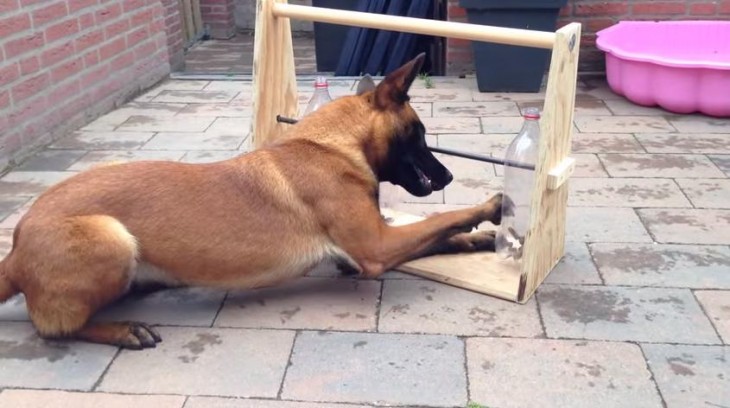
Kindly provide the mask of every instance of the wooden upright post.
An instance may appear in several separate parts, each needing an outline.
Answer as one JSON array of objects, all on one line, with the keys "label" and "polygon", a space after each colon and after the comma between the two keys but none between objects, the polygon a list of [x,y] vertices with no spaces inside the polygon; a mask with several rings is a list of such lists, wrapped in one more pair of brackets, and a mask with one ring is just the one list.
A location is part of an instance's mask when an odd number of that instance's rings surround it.
[{"label": "wooden upright post", "polygon": [[257,13],[255,29],[253,64],[253,115],[251,125],[251,135],[254,147],[257,148],[281,135],[288,125],[276,122],[276,114],[291,117],[296,117],[298,108],[297,99],[297,88],[290,22],[289,18],[273,16],[272,7],[274,2],[286,3],[286,0],[257,0]]},{"label": "wooden upright post", "polygon": [[[568,192],[567,181],[560,184],[553,180],[566,181],[574,163],[570,157],[573,118],[577,78],[577,70],[581,33],[581,25],[577,23],[570,23],[556,32],[556,39],[552,53],[544,106],[540,121],[541,136],[531,203],[530,228],[525,241],[522,271],[524,282],[524,287],[518,301],[523,302],[527,300],[547,276],[564,254],[566,215]],[[550,173],[554,168],[568,173],[551,177]]]}]

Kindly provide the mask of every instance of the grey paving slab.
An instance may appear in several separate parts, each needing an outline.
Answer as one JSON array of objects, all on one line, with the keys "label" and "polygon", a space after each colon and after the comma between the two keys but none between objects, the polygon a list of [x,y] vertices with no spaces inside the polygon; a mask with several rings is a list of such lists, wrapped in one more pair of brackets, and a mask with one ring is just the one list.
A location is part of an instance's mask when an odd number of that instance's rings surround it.
[{"label": "grey paving slab", "polygon": [[298,336],[284,383],[282,398],[311,401],[365,403],[381,405],[450,406],[463,406],[467,403],[466,376],[464,365],[464,346],[461,340],[453,336],[315,332],[304,332]]},{"label": "grey paving slab", "polygon": [[197,104],[187,104],[186,106],[179,111],[178,116],[201,116],[224,117],[252,117],[252,107],[238,103],[224,103],[202,104]]},{"label": "grey paving slab", "polygon": [[5,195],[4,189],[0,189],[0,220],[4,219],[18,209],[29,200],[28,196]]},{"label": "grey paving slab", "polygon": [[629,208],[601,207],[569,207],[567,211],[566,228],[566,240],[584,242],[651,242],[652,240],[634,210]]},{"label": "grey paving slab", "polygon": [[87,153],[85,150],[44,150],[36,154],[16,168],[16,170],[25,171],[63,171],[65,170],[80,158]]},{"label": "grey paving slab", "polygon": [[719,153],[725,153],[730,152],[730,134],[717,133],[719,134],[687,133],[674,134],[668,133],[655,133],[653,134],[636,134],[635,136],[648,153],[692,153],[696,154]]},{"label": "grey paving slab", "polygon": [[495,93],[489,92],[480,92],[475,90],[473,94],[473,101],[501,101],[524,102],[544,101],[545,97],[545,91],[537,92],[517,92],[513,93],[507,92],[499,92]]},{"label": "grey paving slab", "polygon": [[515,134],[487,134],[477,133],[475,134],[439,134],[438,141],[438,146],[441,147],[488,155],[493,155],[497,157],[503,157],[509,145],[515,137]]},{"label": "grey paving slab", "polygon": [[698,208],[721,208],[730,209],[730,179],[676,179],[677,182],[694,206]]},{"label": "grey paving slab", "polygon": [[724,133],[726,134],[730,132],[730,120],[726,119],[715,118],[699,115],[687,115],[669,118],[670,124],[680,132],[687,133]]},{"label": "grey paving slab", "polygon": [[708,158],[722,171],[730,178],[730,154],[727,155],[708,155]]},{"label": "grey paving slab", "polygon": [[190,397],[185,404],[185,408],[364,408],[369,407],[364,405],[358,405],[334,403],[308,402],[299,402],[275,400],[247,399],[220,398],[214,397]]},{"label": "grey paving slab", "polygon": [[428,133],[432,134],[449,133],[447,134],[466,133],[479,133],[481,130],[478,117],[423,117],[421,119]]},{"label": "grey paving slab", "polygon": [[26,304],[25,299],[23,294],[19,294],[10,298],[4,303],[0,303],[0,321],[30,321]]},{"label": "grey paving slab", "polygon": [[413,102],[409,104],[416,112],[419,117],[433,117],[433,108],[432,103]]},{"label": "grey paving slab", "polygon": [[160,92],[151,100],[155,102],[170,103],[226,103],[231,102],[238,93],[238,91],[232,90],[172,90],[168,89]]},{"label": "grey paving slab", "polygon": [[600,154],[600,158],[611,177],[648,177],[671,178],[722,178],[726,176],[706,156],[689,154]]},{"label": "grey paving slab", "polygon": [[730,406],[730,347],[646,344],[642,346],[650,368],[665,402],[667,408],[708,407],[716,408]]},{"label": "grey paving slab", "polygon": [[187,163],[208,163],[226,160],[242,154],[242,152],[237,150],[226,151],[224,150],[195,150],[195,151],[187,151],[180,161]]},{"label": "grey paving slab", "polygon": [[513,117],[481,117],[482,133],[494,133],[496,134],[505,133],[515,134],[519,132],[524,123],[524,119],[520,116]]},{"label": "grey paving slab", "polygon": [[575,116],[574,123],[581,132],[590,133],[639,133],[662,132],[673,132],[677,130],[663,117],[638,116]]},{"label": "grey paving slab", "polygon": [[184,151],[166,150],[100,150],[89,152],[69,167],[69,171],[84,171],[99,165],[115,163],[122,163],[138,161],[156,160],[175,161],[180,160],[185,153]]},{"label": "grey paving slab", "polygon": [[702,306],[705,312],[708,316],[725,344],[730,344],[730,291],[724,290],[713,290],[699,291],[694,292],[696,297]]},{"label": "grey paving slab", "polygon": [[578,178],[589,177],[593,178],[600,177],[610,177],[596,154],[579,154],[577,153],[570,156],[576,160],[576,166],[571,179]]},{"label": "grey paving slab", "polygon": [[150,324],[161,325],[192,326],[211,327],[217,313],[221,306],[226,292],[221,290],[201,288],[178,288],[163,290],[145,295],[141,294],[131,294],[121,301],[100,312],[93,320],[98,321],[139,321]]},{"label": "grey paving slab", "polygon": [[548,337],[555,338],[653,342],[671,342],[697,344],[718,344],[719,340],[708,319],[704,314],[690,291],[685,289],[674,289],[572,286],[562,285],[542,285],[538,291],[538,298],[543,319]]},{"label": "grey paving slab", "polygon": [[641,153],[645,152],[643,148],[632,134],[622,133],[574,133],[572,137],[572,151],[576,153]]},{"label": "grey paving slab", "polygon": [[98,391],[130,393],[234,396],[239,397],[276,397],[282,380],[294,337],[294,332],[281,330],[271,331],[258,330],[160,327],[159,331],[163,339],[156,348],[139,351],[122,351],[113,362],[98,387]]},{"label": "grey paving slab", "polygon": [[508,302],[467,290],[430,281],[406,280],[386,280],[384,283],[378,328],[378,332],[448,334],[474,336],[513,337],[539,337],[543,336],[536,305],[533,299],[524,305]]},{"label": "grey paving slab", "polygon": [[246,137],[245,135],[222,135],[208,132],[200,133],[172,133],[162,132],[157,134],[144,145],[144,149],[153,150],[172,150],[176,151],[195,150],[235,150],[239,147]]},{"label": "grey paving slab", "polygon": [[454,181],[444,189],[444,203],[449,204],[466,204],[473,205],[483,203],[496,193],[502,191],[502,186],[503,178],[494,176],[494,167],[484,163],[465,160],[453,157],[443,158],[443,162],[455,176]]},{"label": "grey paving slab", "polygon": [[553,269],[545,280],[546,283],[581,284],[601,284],[602,281],[594,264],[586,244],[582,242],[566,242],[565,247],[565,253],[562,259]]},{"label": "grey paving slab", "polygon": [[575,178],[569,181],[569,196],[568,205],[573,206],[608,207],[693,207],[674,181],[670,179],[615,178]]},{"label": "grey paving slab", "polygon": [[433,102],[433,117],[468,117],[491,116],[518,116],[520,112],[516,104],[512,102],[504,101],[506,102]]},{"label": "grey paving slab", "polygon": [[[588,115],[593,116],[598,115],[603,116],[608,115],[612,115],[612,113],[607,107],[605,103],[600,99],[583,95],[578,95],[575,100],[574,112],[576,116]],[[542,110],[544,106],[544,97],[533,101],[521,101],[518,103],[521,109],[523,110],[528,107],[536,107]]]},{"label": "grey paving slab", "polygon": [[187,116],[163,117],[159,116],[134,115],[118,126],[116,131],[143,132],[204,132],[212,123],[216,118],[213,117]]},{"label": "grey paving slab", "polygon": [[374,331],[376,323],[376,311],[381,288],[380,281],[368,280],[320,278],[309,277],[298,279],[293,282],[272,288],[245,292],[231,293],[215,322],[216,326],[333,330]]},{"label": "grey paving slab", "polygon": [[25,215],[32,205],[35,198],[31,197],[27,202],[20,207],[14,211],[0,222],[0,229],[14,229],[21,218]]},{"label": "grey paving slab", "polygon": [[690,245],[645,244],[625,244],[598,243],[589,245],[598,268],[606,283],[610,285],[649,286],[700,288],[730,288],[730,251],[729,247]]},{"label": "grey paving slab", "polygon": [[646,226],[657,242],[666,243],[712,244],[730,245],[730,210],[720,209],[641,209],[637,211]]},{"label": "grey paving slab", "polygon": [[10,251],[12,246],[12,242],[13,230],[8,228],[0,229],[0,256],[5,257]]},{"label": "grey paving slab", "polygon": [[408,91],[412,102],[468,102],[472,101],[472,89],[444,88],[433,88],[429,89],[423,88],[414,88]]},{"label": "grey paving slab", "polygon": [[648,107],[637,105],[626,99],[622,98],[623,99],[607,99],[604,101],[609,110],[614,114],[620,116],[667,116],[672,115],[671,112],[665,110],[658,107]]},{"label": "grey paving slab", "polygon": [[30,196],[37,195],[45,191],[49,187],[58,183],[76,174],[75,172],[59,171],[12,171],[0,178],[0,195],[7,196]]},{"label": "grey paving slab", "polygon": [[541,407],[582,408],[588,405],[592,407],[635,407],[658,408],[663,406],[640,350],[637,345],[624,343],[548,340],[469,338],[467,342],[467,353],[470,395],[471,399],[486,407],[520,408]]},{"label": "grey paving slab", "polygon": [[90,390],[103,373],[117,351],[115,347],[78,342],[46,341],[39,337],[30,323],[20,322],[3,322],[0,326],[0,388],[8,387],[29,388],[49,388],[71,390]]},{"label": "grey paving slab", "polygon": [[0,407],[25,408],[91,408],[95,407],[112,408],[125,408],[129,407],[142,408],[182,408],[185,403],[185,396],[159,395],[130,395],[98,393],[73,392],[49,390],[35,390],[9,389],[0,393]]},{"label": "grey paving slab", "polygon": [[51,144],[48,148],[55,149],[73,149],[96,150],[132,150],[140,148],[146,142],[153,137],[154,132],[130,132],[78,131]]}]

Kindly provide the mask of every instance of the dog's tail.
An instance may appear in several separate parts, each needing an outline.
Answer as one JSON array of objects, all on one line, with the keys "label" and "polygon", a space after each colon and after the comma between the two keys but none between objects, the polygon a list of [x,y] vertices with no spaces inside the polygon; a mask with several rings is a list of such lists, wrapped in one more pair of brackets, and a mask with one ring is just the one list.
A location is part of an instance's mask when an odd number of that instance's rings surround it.
[{"label": "dog's tail", "polygon": [[8,276],[9,260],[9,256],[0,261],[0,303],[5,301],[19,292],[15,286],[13,285]]}]

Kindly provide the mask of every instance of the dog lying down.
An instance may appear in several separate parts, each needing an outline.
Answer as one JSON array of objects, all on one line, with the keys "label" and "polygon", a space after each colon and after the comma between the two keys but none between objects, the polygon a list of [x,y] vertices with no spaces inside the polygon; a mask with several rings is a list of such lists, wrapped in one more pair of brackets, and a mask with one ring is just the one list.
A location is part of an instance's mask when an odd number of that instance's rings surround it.
[{"label": "dog lying down", "polygon": [[12,251],[0,264],[0,302],[18,293],[24,293],[30,317],[39,335],[45,338],[67,338],[137,349],[152,347],[162,339],[151,326],[137,322],[89,322],[95,312],[123,296],[135,282],[152,281],[165,284],[244,289],[274,285],[303,275],[322,261],[332,261],[370,279],[407,261],[431,254],[494,249],[494,232],[470,232],[482,222],[500,223],[502,195],[498,194],[479,206],[437,214],[417,223],[390,227],[380,215],[378,200],[379,182],[398,184],[414,196],[425,196],[447,186],[454,178],[426,147],[424,127],[409,103],[408,91],[425,58],[422,53],[375,85],[368,76],[362,80],[355,95],[338,98],[290,127],[282,138],[245,155],[207,165],[157,161],[135,162],[94,168],[56,184],[39,197],[14,230]]}]

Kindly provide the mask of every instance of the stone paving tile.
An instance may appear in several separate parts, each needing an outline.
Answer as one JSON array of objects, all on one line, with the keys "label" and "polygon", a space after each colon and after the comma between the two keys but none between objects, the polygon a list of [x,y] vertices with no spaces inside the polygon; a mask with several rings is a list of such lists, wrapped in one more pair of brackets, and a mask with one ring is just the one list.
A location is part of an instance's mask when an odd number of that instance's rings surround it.
[{"label": "stone paving tile", "polygon": [[[0,229],[0,257],[5,257],[9,253],[12,246],[12,242],[13,230],[11,229]],[[2,307],[0,304],[0,308]]]},{"label": "stone paving tile", "polygon": [[590,245],[593,258],[606,283],[610,285],[655,286],[694,288],[730,288],[730,276],[727,272],[730,268],[730,249],[719,246],[645,244],[614,244],[603,243]]},{"label": "stone paving tile", "polygon": [[657,342],[671,342],[701,344],[717,344],[719,340],[710,322],[701,309],[690,291],[685,289],[632,288],[617,287],[550,285],[543,285],[537,290],[541,313],[548,337],[561,338],[624,341]]},{"label": "stone paving tile", "polygon": [[0,407],[27,408],[92,408],[96,407],[111,408],[125,408],[129,407],[142,408],[182,408],[185,403],[185,396],[161,395],[130,395],[99,393],[89,393],[43,390],[31,390],[9,389],[0,393]]},{"label": "stone paving tile", "polygon": [[75,172],[59,171],[11,171],[0,179],[0,195],[15,196],[31,196],[39,194],[43,192],[49,187],[58,183],[76,174]]},{"label": "stone paving tile", "polygon": [[708,155],[708,157],[721,171],[725,172],[726,176],[730,177],[730,155]]},{"label": "stone paving tile", "polygon": [[730,343],[730,291],[722,291],[715,290],[711,291],[695,291],[695,295],[726,345]]},{"label": "stone paving tile", "polygon": [[153,88],[150,92],[157,93],[167,90],[198,90],[209,89],[211,84],[223,82],[223,81],[192,80],[174,80],[170,79],[163,82],[157,86]]},{"label": "stone paving tile", "polygon": [[637,211],[642,220],[657,242],[665,243],[714,244],[726,245],[730,244],[730,210],[716,209],[639,209]]},{"label": "stone paving tile", "polygon": [[599,243],[590,245],[591,253],[606,284],[613,285],[678,287],[695,288],[730,288],[730,248],[716,246],[649,244],[623,244]]},{"label": "stone paving tile", "polygon": [[570,178],[595,177],[607,177],[609,176],[597,155],[593,154],[571,154],[570,156],[576,160],[576,166],[573,174]]},{"label": "stone paving tile", "polygon": [[453,406],[463,406],[467,403],[466,379],[463,343],[457,337],[429,335],[400,335],[356,333],[305,332],[297,337],[283,388],[282,398],[311,401],[368,403],[380,405]]},{"label": "stone paving tile", "polygon": [[34,201],[34,198],[30,198],[27,202],[20,207],[14,211],[0,222],[0,229],[13,229],[24,215],[28,212]]},{"label": "stone paving tile", "polygon": [[202,288],[178,288],[163,290],[145,295],[141,294],[132,294],[121,301],[100,312],[93,320],[98,321],[139,321],[150,324],[159,325],[194,326],[211,327],[218,311],[222,305],[226,292],[221,290]]},{"label": "stone paving tile", "polygon": [[205,86],[204,90],[209,91],[221,91],[244,92],[253,92],[253,81],[243,81],[221,80],[215,80],[217,81],[212,81]]},{"label": "stone paving tile", "polygon": [[648,107],[635,104],[625,99],[608,99],[603,102],[613,114],[619,116],[673,116],[674,114],[658,107]]},{"label": "stone paving tile", "polygon": [[233,90],[229,91],[193,90],[162,90],[151,100],[155,102],[170,103],[228,103],[235,97],[238,92]]},{"label": "stone paving tile", "polygon": [[450,334],[465,336],[514,337],[539,337],[543,335],[535,302],[532,300],[525,305],[520,305],[451,286],[430,281],[402,280],[386,280],[384,284],[380,313],[378,332]]},{"label": "stone paving tile", "polygon": [[137,351],[122,351],[112,363],[97,390],[108,392],[230,396],[243,397],[276,397],[284,374],[295,332],[283,331],[245,330],[160,327],[159,331],[163,339],[156,348]]},{"label": "stone paving tile", "polygon": [[36,334],[35,330],[29,323],[19,322],[3,322],[0,326],[0,388],[9,387],[32,388],[47,388],[90,391],[116,353],[117,349],[109,346],[78,342],[45,341]]},{"label": "stone paving tile", "polygon": [[479,118],[473,117],[423,117],[421,119],[428,133],[432,134],[449,133],[447,134],[464,133],[479,133],[481,130],[479,122]]},{"label": "stone paving tile", "polygon": [[693,153],[697,154],[718,153],[726,153],[730,151],[730,134],[695,134],[685,133],[677,134],[655,133],[653,134],[636,134],[635,137],[649,153]]},{"label": "stone paving tile", "polygon": [[169,133],[158,133],[144,145],[144,148],[150,150],[173,150],[177,151],[194,150],[235,150],[241,145],[247,136],[245,135],[222,135],[214,132],[194,133],[184,133],[173,132]]},{"label": "stone paving tile", "polygon": [[673,178],[724,178],[725,176],[706,156],[687,154],[599,154],[600,158],[611,177],[650,177]]},{"label": "stone paving tile", "polygon": [[569,181],[569,206],[617,207],[691,207],[692,205],[687,199],[674,181],[670,179],[613,178],[575,178]]},{"label": "stone paving tile", "polygon": [[[482,131],[485,133],[510,133],[515,134],[519,132],[524,123],[524,119],[521,117],[481,117]],[[464,132],[468,134],[472,132]]]},{"label": "stone paving tile", "polygon": [[[575,115],[578,116],[585,115],[594,116],[598,115],[599,116],[612,115],[612,112],[607,108],[605,102],[597,98],[582,96],[577,96],[575,103]],[[539,100],[531,101],[522,101],[517,104],[523,112],[525,108],[532,107],[536,107],[542,111],[544,106],[544,97]]]},{"label": "stone paving tile", "polygon": [[510,144],[516,135],[512,134],[486,134],[479,133],[475,134],[439,134],[438,139],[438,146],[467,152],[490,155],[498,157],[502,157]]},{"label": "stone paving tile", "polygon": [[0,303],[0,321],[30,321],[24,296],[25,295],[19,294],[7,300],[5,303]]},{"label": "stone paving tile", "polygon": [[569,207],[567,211],[566,240],[582,242],[651,242],[652,240],[633,209],[627,208],[592,207]]},{"label": "stone paving tile", "polygon": [[297,402],[276,400],[244,399],[223,398],[211,397],[190,397],[185,404],[185,408],[367,408],[368,406],[363,405],[341,404],[337,403],[333,404],[317,402]]},{"label": "stone paving tile", "polygon": [[520,92],[512,93],[507,92],[497,93],[486,92],[484,93],[475,90],[473,94],[473,101],[479,102],[496,101],[526,102],[544,101],[545,97],[545,93],[544,91],[536,93],[524,93]]},{"label": "stone paving tile", "polygon": [[512,102],[433,102],[433,117],[467,117],[490,116],[515,116],[521,114],[516,104]]},{"label": "stone paving tile", "polygon": [[75,132],[68,136],[58,140],[49,146],[50,149],[73,149],[96,150],[131,150],[140,148],[146,142],[153,137],[154,133],[150,132],[95,132]]},{"label": "stone paving tile", "polygon": [[637,345],[624,343],[546,340],[470,338],[466,340],[470,395],[472,400],[487,407],[516,408],[544,407],[581,408],[588,406],[595,407],[634,407],[659,408],[663,405],[653,383],[640,349]]},{"label": "stone paving tile", "polygon": [[707,407],[725,407],[730,405],[730,347],[646,344],[641,346],[643,350],[658,387],[668,408]]},{"label": "stone paving tile", "polygon": [[682,189],[694,206],[698,208],[730,208],[730,179],[677,179],[676,181]]},{"label": "stone paving tile", "polygon": [[104,115],[85,126],[80,129],[84,131],[113,131],[132,116],[137,115],[141,115],[151,117],[169,117],[173,116],[183,108],[186,104],[171,104],[143,102],[130,102],[117,109],[110,112]]},{"label": "stone paving tile", "polygon": [[251,119],[249,118],[236,118],[218,117],[213,123],[205,132],[209,133],[221,135],[241,137],[249,136]]},{"label": "stone paving tile", "polygon": [[177,116],[181,117],[186,116],[201,116],[224,117],[252,117],[252,107],[239,104],[232,104],[188,104],[182,109],[180,111]]},{"label": "stone paving tile", "polygon": [[21,171],[61,171],[65,170],[80,158],[88,152],[84,150],[45,150],[36,154],[14,169]]},{"label": "stone paving tile", "polygon": [[597,269],[592,260],[587,245],[582,242],[565,242],[565,253],[562,259],[555,267],[545,280],[545,283],[560,284],[601,284],[602,282]]},{"label": "stone paving tile", "polygon": [[687,133],[721,133],[725,134],[730,133],[730,120],[724,119],[711,118],[706,116],[698,115],[688,115],[669,118],[670,124],[680,132]]},{"label": "stone paving tile", "polygon": [[410,103],[411,107],[414,109],[418,116],[422,118],[425,117],[432,117],[433,115],[433,111],[432,104],[430,103],[426,103],[412,102],[414,103]]},{"label": "stone paving tile", "polygon": [[352,330],[371,331],[375,330],[378,299],[380,295],[381,282],[368,280],[319,278],[308,277],[277,287],[238,293],[232,292],[226,300],[215,323],[218,327],[242,327],[335,330]]},{"label": "stone paving tile", "polygon": [[484,202],[498,192],[502,191],[502,179],[494,176],[494,167],[488,164],[464,159],[456,157],[448,157],[440,156],[439,158],[442,162],[451,172],[454,176],[454,181],[444,189],[444,202],[447,204],[479,204]]},{"label": "stone paving tile", "polygon": [[447,88],[434,88],[428,89],[412,88],[408,92],[412,102],[472,102],[472,91],[469,89]]},{"label": "stone paving tile", "polygon": [[616,133],[574,133],[572,137],[572,151],[576,153],[644,153],[644,149],[632,134]]},{"label": "stone paving tile", "polygon": [[0,220],[4,219],[14,212],[18,209],[30,199],[26,196],[5,195],[4,190],[1,186],[0,189]]},{"label": "stone paving tile", "polygon": [[675,128],[671,125],[662,117],[640,116],[575,116],[574,123],[581,132],[590,133],[648,133],[660,131],[667,132],[674,132]]},{"label": "stone paving tile", "polygon": [[99,151],[91,151],[67,169],[71,171],[84,171],[96,166],[115,163],[122,163],[138,161],[156,160],[171,161],[177,161],[181,159],[185,153],[184,151],[163,150],[165,151],[147,150],[103,150]]},{"label": "stone paving tile", "polygon": [[187,163],[208,163],[226,160],[242,154],[242,152],[238,150],[227,151],[223,150],[199,150],[186,152],[180,161]]},{"label": "stone paving tile", "polygon": [[131,116],[125,122],[118,126],[117,131],[157,132],[203,132],[212,124],[215,119],[214,117],[187,116],[161,117],[137,115]]}]

